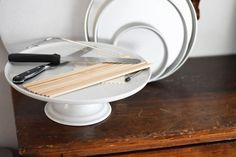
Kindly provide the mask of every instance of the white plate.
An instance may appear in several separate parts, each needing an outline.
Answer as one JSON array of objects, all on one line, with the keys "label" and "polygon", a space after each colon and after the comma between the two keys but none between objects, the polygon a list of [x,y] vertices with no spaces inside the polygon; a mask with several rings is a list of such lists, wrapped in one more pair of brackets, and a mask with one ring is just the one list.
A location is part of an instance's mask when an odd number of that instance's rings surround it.
[{"label": "white plate", "polygon": [[[189,0],[184,0],[183,4],[184,6],[184,2],[187,3],[188,7],[189,10],[191,14],[192,30],[191,36],[188,44],[187,50],[183,58],[179,63],[174,69],[170,69],[170,67],[168,67],[164,75],[163,75],[159,78],[160,79],[158,80],[163,79],[169,76],[175,72],[185,63],[189,56],[194,45],[196,40],[198,27],[197,22],[197,18],[195,10],[193,5],[191,1]],[[175,4],[178,0],[173,0]],[[189,23],[189,21],[186,22]],[[180,3],[179,1],[178,3]],[[187,13],[187,10],[186,11]]]},{"label": "white plate", "polygon": [[186,0],[168,0],[172,3],[174,4],[172,5],[175,5],[181,13],[185,21],[187,27],[188,35],[188,43],[191,39],[192,32],[193,28],[193,25],[191,11],[188,4]]},{"label": "white plate", "polygon": [[147,61],[152,64],[151,67],[151,73],[152,73],[150,81],[153,81],[161,75],[165,70],[167,65],[168,57],[168,49],[165,41],[159,31],[150,26],[148,26],[144,24],[139,24],[133,23],[135,24],[130,24],[125,26],[117,31],[117,32],[114,39],[114,45],[128,50],[132,52],[134,52],[141,56]]},{"label": "white plate", "polygon": [[[97,14],[105,7],[104,3],[105,5],[106,0],[91,0],[89,5],[87,9],[84,23],[85,23],[84,27],[85,37],[87,41],[94,41],[94,28],[97,17]],[[192,24],[193,24],[192,20],[192,16],[191,11],[187,2],[185,2],[189,0],[167,0],[169,1],[175,5],[180,11],[184,18],[186,23],[188,34],[188,42],[191,40],[191,36],[193,27]]]},{"label": "white plate", "polygon": [[162,33],[163,37],[166,41],[168,48],[169,52],[169,56],[167,66],[171,66],[171,69],[174,69],[181,61],[185,54],[187,45],[187,30],[184,19],[182,15],[178,9],[173,4],[168,1],[164,0],[151,0],[147,1],[143,0],[112,0],[107,2],[104,8],[99,15],[96,23],[94,37],[95,42],[103,42],[111,44],[114,37],[116,31],[128,24],[133,22],[146,23],[152,26],[157,29]]},{"label": "white plate", "polygon": [[[167,77],[174,73],[177,70],[183,65],[188,58],[196,39],[197,29],[197,20],[194,8],[193,7],[192,2],[189,0],[167,0],[170,2],[180,11],[183,16],[182,16],[186,24],[188,35],[188,46],[187,50],[182,59],[182,60],[173,66],[168,67],[164,75],[163,75],[158,79],[162,79]],[[105,4],[106,0],[92,0],[90,3],[91,8],[90,6],[87,10],[87,15],[85,19],[85,23],[89,25],[83,29],[85,29],[85,36],[88,41],[94,41],[94,38],[93,33],[95,28],[94,27],[96,21],[92,21],[98,18],[97,16],[98,12],[102,10],[105,6]],[[94,6],[93,3],[97,3]],[[90,21],[87,20],[90,19]]]},{"label": "white plate", "polygon": [[105,3],[106,0],[91,0],[90,4],[88,6],[85,17],[84,25],[84,29],[85,37],[86,41],[94,41],[93,34],[94,36],[94,28],[97,17],[97,14],[101,8],[102,8]]},{"label": "white plate", "polygon": [[106,6],[101,12],[96,23],[95,30],[94,38],[95,42],[99,42],[112,43],[112,40],[116,31],[127,24],[135,22],[144,23],[150,24],[161,32],[167,43],[169,50],[170,54],[167,65],[170,66],[175,60],[178,56],[183,46],[185,34],[182,20],[179,14],[176,10],[168,1],[164,0],[148,0],[150,1],[142,0],[110,0],[106,2]]},{"label": "white plate", "polygon": [[189,8],[191,12],[192,20],[192,33],[191,38],[189,42],[187,52],[182,61],[175,70],[175,71],[179,69],[186,61],[191,53],[191,51],[196,41],[198,29],[197,19],[197,15],[195,11],[195,9],[191,1],[190,0],[186,0],[186,1],[188,4]]}]

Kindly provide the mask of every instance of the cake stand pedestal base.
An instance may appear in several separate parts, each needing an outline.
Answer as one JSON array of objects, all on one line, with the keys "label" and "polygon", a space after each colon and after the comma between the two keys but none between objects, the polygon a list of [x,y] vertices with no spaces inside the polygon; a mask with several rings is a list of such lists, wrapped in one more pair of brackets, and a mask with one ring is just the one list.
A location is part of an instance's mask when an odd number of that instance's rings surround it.
[{"label": "cake stand pedestal base", "polygon": [[48,103],[47,103],[44,109],[46,114],[48,118],[56,122],[64,125],[75,126],[86,126],[98,123],[106,119],[111,113],[111,107],[109,103],[93,104],[78,104],[74,105],[68,104]]}]

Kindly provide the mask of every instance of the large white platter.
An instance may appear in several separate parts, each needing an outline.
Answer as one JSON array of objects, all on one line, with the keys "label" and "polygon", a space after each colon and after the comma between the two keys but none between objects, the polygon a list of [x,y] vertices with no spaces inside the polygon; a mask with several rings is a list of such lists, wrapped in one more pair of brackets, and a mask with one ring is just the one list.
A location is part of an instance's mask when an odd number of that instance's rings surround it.
[{"label": "large white platter", "polygon": [[187,52],[182,61],[178,66],[179,67],[175,68],[175,71],[179,69],[177,68],[180,68],[186,61],[191,53],[192,48],[193,48],[196,41],[198,30],[197,17],[197,13],[196,15],[195,9],[191,1],[190,0],[186,0],[186,2],[187,2],[191,13],[192,19],[192,33],[188,46]]},{"label": "large white platter", "polygon": [[[147,0],[149,1],[143,0],[110,0],[106,1],[106,5],[103,10],[99,13],[95,28],[94,37],[95,42],[112,43],[114,36],[118,30],[128,24],[135,22],[146,23],[152,26],[157,29],[162,33],[163,37],[166,41],[170,55],[169,56],[167,66],[169,66],[179,57],[180,53],[185,53],[182,52],[182,48],[187,45],[186,37],[187,33],[185,29],[185,25],[181,17],[177,11],[168,1],[164,0]],[[145,42],[150,42],[149,40]]]},{"label": "large white platter", "polygon": [[[5,68],[5,75],[10,85],[18,91],[30,97],[40,100],[48,102],[45,108],[45,112],[49,118],[59,123],[67,125],[79,126],[90,125],[98,122],[103,120],[108,117],[111,111],[111,106],[107,103],[128,97],[136,93],[142,89],[148,82],[150,78],[151,73],[149,69],[143,71],[136,76],[132,78],[130,82],[122,84],[100,84],[60,96],[53,98],[46,97],[35,94],[28,91],[24,89],[21,85],[17,85],[12,82],[12,78],[16,75],[34,67],[40,64],[35,63],[29,64],[21,63],[23,64],[12,64],[8,62]],[[76,44],[67,42],[56,42],[37,47],[20,52],[23,53],[58,53],[64,56],[68,55],[76,50],[81,49],[81,45]],[[82,43],[105,49],[105,54],[107,53],[108,56],[112,56],[112,54],[118,55],[124,55],[138,58],[142,59],[137,55],[115,47],[110,45],[102,44],[86,43]],[[76,67],[84,67],[81,65],[69,64],[65,66],[60,66],[52,70],[45,71],[36,78],[30,81],[37,80],[62,73],[73,70]],[[93,50],[92,52],[86,56],[98,56],[102,54],[94,54]]]},{"label": "large white platter", "polygon": [[[180,54],[179,58],[175,60],[175,62],[167,68],[163,75],[156,80],[162,79],[171,75],[183,65],[187,59],[195,42],[197,30],[197,21],[195,11],[190,0],[166,0],[168,1],[175,7],[177,11],[180,15],[186,25],[187,34],[187,38],[188,48],[184,47],[182,48],[183,54]],[[105,8],[108,2],[105,0],[93,0],[90,2],[90,6],[87,10],[87,13],[85,19],[85,23],[88,24],[84,26],[85,33],[85,37],[86,37],[88,41],[94,41],[94,33],[96,21],[94,20],[98,19],[99,12],[101,12],[103,8]],[[114,18],[112,21],[115,20]]]},{"label": "large white platter", "polygon": [[179,10],[183,17],[187,27],[188,37],[188,42],[190,42],[192,34],[193,29],[193,25],[191,11],[189,6],[187,2],[188,1],[190,0],[167,0],[171,3]]},{"label": "large white platter", "polygon": [[[178,64],[175,68],[168,67],[164,75],[162,75],[158,80],[163,79],[171,75],[175,72],[186,62],[188,58],[191,53],[193,47],[196,41],[197,35],[198,30],[197,19],[196,13],[193,5],[191,1],[189,0],[172,0],[174,4],[175,3],[181,9],[184,9],[183,6],[185,6],[185,2],[188,6],[188,8],[186,5],[185,11],[183,10],[181,11],[184,12],[187,23],[189,23],[190,18],[189,16],[189,10],[191,15],[191,19],[192,25],[191,23],[192,28],[191,29],[192,31],[188,45],[187,51],[186,52],[182,60]],[[182,7],[181,6],[182,3]],[[190,29],[189,27],[188,29]]]},{"label": "large white platter", "polygon": [[[94,29],[96,22],[97,17],[98,19],[98,13],[105,7],[106,3],[107,0],[91,0],[86,12],[86,14],[84,22],[85,23],[84,28],[85,37],[87,41],[94,41]],[[193,24],[192,17],[192,13],[188,3],[189,0],[167,0],[177,7],[183,16],[184,19],[186,23],[188,34],[188,42],[190,42],[192,34]]]}]

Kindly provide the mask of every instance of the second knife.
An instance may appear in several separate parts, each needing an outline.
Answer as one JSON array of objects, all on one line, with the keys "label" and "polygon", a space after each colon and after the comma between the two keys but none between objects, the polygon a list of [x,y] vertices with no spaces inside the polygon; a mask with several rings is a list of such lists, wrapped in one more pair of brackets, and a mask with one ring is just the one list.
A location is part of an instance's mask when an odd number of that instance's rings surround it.
[{"label": "second knife", "polygon": [[109,63],[128,64],[137,64],[141,62],[141,60],[132,58],[122,58],[108,57],[110,58],[102,57],[85,57],[77,56],[77,53],[74,53],[70,55],[63,57],[62,57],[58,54],[27,54],[19,53],[15,53],[13,54],[9,54],[8,58],[10,62],[45,62],[49,63],[53,65],[58,65],[61,63],[66,61],[80,63]]}]

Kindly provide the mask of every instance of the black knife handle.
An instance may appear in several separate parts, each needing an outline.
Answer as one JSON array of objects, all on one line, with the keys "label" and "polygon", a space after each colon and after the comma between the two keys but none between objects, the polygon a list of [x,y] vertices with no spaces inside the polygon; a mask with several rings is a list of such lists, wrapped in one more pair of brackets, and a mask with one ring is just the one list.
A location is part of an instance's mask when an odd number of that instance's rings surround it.
[{"label": "black knife handle", "polygon": [[26,71],[14,77],[13,78],[13,83],[17,84],[21,84],[25,82],[25,81],[30,79],[38,75],[44,71],[46,70],[48,65],[42,65],[38,66],[29,70]]},{"label": "black knife handle", "polygon": [[8,56],[8,60],[11,62],[44,62],[51,63],[53,65],[59,65],[60,63],[61,56],[57,54],[30,54],[16,53],[12,53],[14,54],[9,54]]}]

